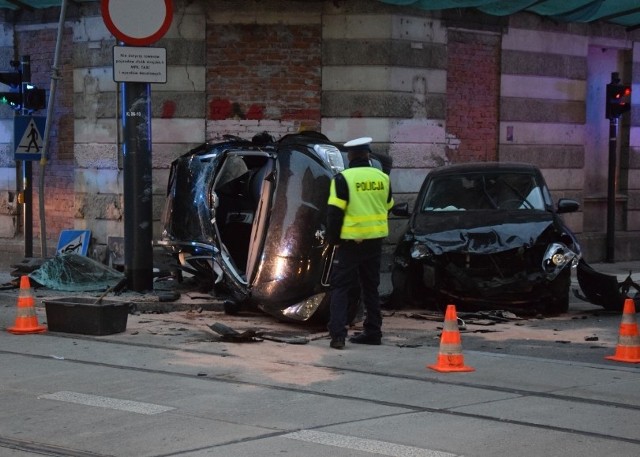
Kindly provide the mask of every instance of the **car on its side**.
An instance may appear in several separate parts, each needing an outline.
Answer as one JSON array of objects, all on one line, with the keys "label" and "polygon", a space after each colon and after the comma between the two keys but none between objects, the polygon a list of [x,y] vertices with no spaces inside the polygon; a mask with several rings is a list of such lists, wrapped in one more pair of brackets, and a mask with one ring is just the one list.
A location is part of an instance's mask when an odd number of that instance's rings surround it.
[{"label": "car on its side", "polygon": [[[191,274],[204,286],[210,286],[216,294],[226,296],[225,311],[232,313],[249,308],[257,308],[282,320],[296,322],[323,322],[328,318],[330,268],[334,249],[324,239],[328,195],[332,177],[349,165],[342,145],[334,143],[320,132],[303,132],[285,136],[276,142],[268,134],[257,136],[251,141],[229,136],[222,142],[201,145],[176,159],[171,166],[164,214],[162,237],[155,243],[166,248],[175,256],[182,271]],[[358,312],[359,290],[355,290],[349,314],[353,317]],[[381,157],[372,159],[373,165],[383,169],[391,164]]]},{"label": "car on its side", "polygon": [[556,207],[540,170],[531,164],[484,162],[449,165],[434,169],[426,176],[416,200],[413,212],[409,213],[407,204],[393,210],[395,215],[408,218],[407,226],[396,247],[393,257],[391,307],[414,305],[443,309],[448,304],[454,304],[462,309],[506,309],[526,312],[558,314],[568,311],[572,267],[576,266],[581,257],[581,248],[575,236],[558,215],[579,210],[579,204],[575,200],[560,198]]}]

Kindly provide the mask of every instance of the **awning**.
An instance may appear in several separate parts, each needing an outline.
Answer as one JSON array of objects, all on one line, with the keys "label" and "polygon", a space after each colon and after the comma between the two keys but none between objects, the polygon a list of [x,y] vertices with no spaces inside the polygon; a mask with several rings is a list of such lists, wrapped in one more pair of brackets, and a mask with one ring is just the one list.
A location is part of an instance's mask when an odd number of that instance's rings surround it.
[{"label": "awning", "polygon": [[42,8],[55,7],[60,6],[61,2],[60,0],[0,0],[0,8],[16,10],[19,9],[31,9]]},{"label": "awning", "polygon": [[[475,9],[485,14],[497,16],[506,16],[524,11],[533,13],[563,22],[587,23],[601,21],[623,26],[631,30],[640,28],[640,1],[636,0],[376,0],[389,4],[401,6],[410,6],[426,10],[467,9]],[[25,9],[29,10],[61,6],[61,0],[0,0],[0,9]],[[95,1],[97,0],[71,0],[75,2]]]},{"label": "awning", "polygon": [[[56,7],[60,7],[62,3],[62,0],[0,0],[0,9],[21,10],[19,9],[28,10],[32,10],[44,8]],[[73,3],[80,3],[90,1],[98,1],[96,0],[72,0]]]},{"label": "awning", "polygon": [[565,22],[588,23],[599,21],[607,22],[625,27],[631,30],[640,27],[640,2],[636,0],[377,0],[389,4],[403,6],[410,6],[426,10],[439,10],[469,8],[475,9],[483,13],[496,16],[506,16],[525,11],[547,17],[557,21]]}]

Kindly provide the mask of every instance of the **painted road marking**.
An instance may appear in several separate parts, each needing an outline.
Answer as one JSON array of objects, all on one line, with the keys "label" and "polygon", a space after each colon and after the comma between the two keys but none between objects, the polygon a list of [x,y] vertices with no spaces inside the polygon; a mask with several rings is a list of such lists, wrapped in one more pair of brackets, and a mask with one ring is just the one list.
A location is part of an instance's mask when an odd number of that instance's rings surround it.
[{"label": "painted road marking", "polygon": [[307,442],[361,451],[393,457],[456,457],[456,454],[397,444],[386,442],[324,432],[308,430],[303,430],[283,435],[283,437]]},{"label": "painted road marking", "polygon": [[176,408],[159,405],[119,399],[112,398],[67,391],[61,391],[55,393],[38,396],[38,399],[47,399],[73,403],[82,405],[100,407],[148,415],[157,414],[175,409]]}]

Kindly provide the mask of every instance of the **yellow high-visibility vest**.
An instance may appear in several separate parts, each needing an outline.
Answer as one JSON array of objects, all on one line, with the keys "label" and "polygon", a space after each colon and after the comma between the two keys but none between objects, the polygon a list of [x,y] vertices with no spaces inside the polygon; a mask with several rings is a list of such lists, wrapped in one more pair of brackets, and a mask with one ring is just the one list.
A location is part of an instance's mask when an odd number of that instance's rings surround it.
[{"label": "yellow high-visibility vest", "polygon": [[390,188],[389,176],[375,167],[356,167],[347,169],[341,172],[347,184],[349,192],[349,201],[343,200],[336,195],[335,180],[331,182],[328,204],[336,206],[344,211],[344,219],[341,230],[340,238],[349,240],[381,238],[388,236],[388,212],[393,205],[393,198],[389,198]]}]

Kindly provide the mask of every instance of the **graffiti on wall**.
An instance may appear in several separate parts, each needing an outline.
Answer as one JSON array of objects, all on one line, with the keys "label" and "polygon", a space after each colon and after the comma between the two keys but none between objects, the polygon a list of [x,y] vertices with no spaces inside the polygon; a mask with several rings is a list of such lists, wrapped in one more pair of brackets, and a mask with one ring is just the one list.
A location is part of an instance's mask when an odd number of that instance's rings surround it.
[{"label": "graffiti on wall", "polygon": [[234,119],[251,120],[264,120],[264,106],[257,104],[252,104],[244,111],[239,103],[224,99],[214,99],[209,104],[209,119],[214,120]]}]

